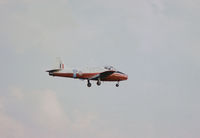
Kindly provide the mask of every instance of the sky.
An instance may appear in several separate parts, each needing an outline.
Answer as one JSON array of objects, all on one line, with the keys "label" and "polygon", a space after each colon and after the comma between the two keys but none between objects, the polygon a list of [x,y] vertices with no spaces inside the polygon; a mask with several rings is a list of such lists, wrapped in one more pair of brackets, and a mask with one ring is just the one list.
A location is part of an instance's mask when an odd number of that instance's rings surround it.
[{"label": "sky", "polygon": [[[83,0],[0,0],[0,61],[1,65],[0,90],[0,138],[64,138],[68,137],[79,138],[168,138],[200,138],[200,119],[200,85],[200,53],[200,30],[199,26],[200,22],[200,1],[194,0]],[[86,81],[63,78],[51,77],[44,71],[53,67],[57,57],[62,59],[66,67],[91,67],[111,65],[130,76],[128,80],[120,83],[120,87],[116,88],[114,82],[104,82],[99,88],[94,81],[91,88],[86,87]]]}]

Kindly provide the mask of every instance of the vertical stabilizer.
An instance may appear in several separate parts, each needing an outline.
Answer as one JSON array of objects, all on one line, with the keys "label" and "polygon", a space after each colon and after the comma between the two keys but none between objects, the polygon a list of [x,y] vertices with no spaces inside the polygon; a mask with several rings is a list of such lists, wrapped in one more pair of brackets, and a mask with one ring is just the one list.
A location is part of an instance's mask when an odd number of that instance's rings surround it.
[{"label": "vertical stabilizer", "polygon": [[57,68],[60,69],[64,69],[64,65],[62,61],[59,57],[56,58],[57,62]]}]

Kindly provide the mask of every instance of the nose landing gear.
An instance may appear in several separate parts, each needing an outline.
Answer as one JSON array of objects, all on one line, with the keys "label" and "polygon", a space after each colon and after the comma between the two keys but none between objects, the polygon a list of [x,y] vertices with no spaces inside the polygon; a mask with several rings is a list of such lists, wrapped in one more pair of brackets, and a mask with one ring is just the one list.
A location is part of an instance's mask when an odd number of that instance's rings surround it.
[{"label": "nose landing gear", "polygon": [[119,87],[119,80],[116,85],[116,87]]}]

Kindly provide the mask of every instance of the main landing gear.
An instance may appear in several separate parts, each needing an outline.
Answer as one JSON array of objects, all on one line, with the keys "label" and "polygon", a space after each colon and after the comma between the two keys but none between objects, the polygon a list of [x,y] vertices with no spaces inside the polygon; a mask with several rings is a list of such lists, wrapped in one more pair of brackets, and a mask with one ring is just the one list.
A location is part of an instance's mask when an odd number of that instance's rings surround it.
[{"label": "main landing gear", "polygon": [[97,81],[97,85],[100,86],[101,84],[101,82],[99,78]]},{"label": "main landing gear", "polygon": [[[91,85],[90,80],[88,80],[87,86],[90,87],[92,86],[92,83]],[[101,85],[101,81],[99,79],[97,82],[97,86],[100,86]]]},{"label": "main landing gear", "polygon": [[91,84],[89,80],[88,81],[87,86],[90,87],[91,87],[92,84]]},{"label": "main landing gear", "polygon": [[[91,87],[92,85],[90,82],[90,80],[86,80],[88,81],[87,84],[88,87]],[[97,85],[100,86],[101,84],[101,82],[98,78],[97,83]],[[119,87],[119,80],[116,85],[116,87]]]}]

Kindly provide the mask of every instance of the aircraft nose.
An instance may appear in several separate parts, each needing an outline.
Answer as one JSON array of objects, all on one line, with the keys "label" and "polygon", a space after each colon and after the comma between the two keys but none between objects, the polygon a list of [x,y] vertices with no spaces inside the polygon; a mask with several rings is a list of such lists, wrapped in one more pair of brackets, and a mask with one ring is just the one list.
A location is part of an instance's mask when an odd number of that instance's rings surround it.
[{"label": "aircraft nose", "polygon": [[124,76],[124,80],[127,80],[128,79],[128,75],[126,73]]}]

